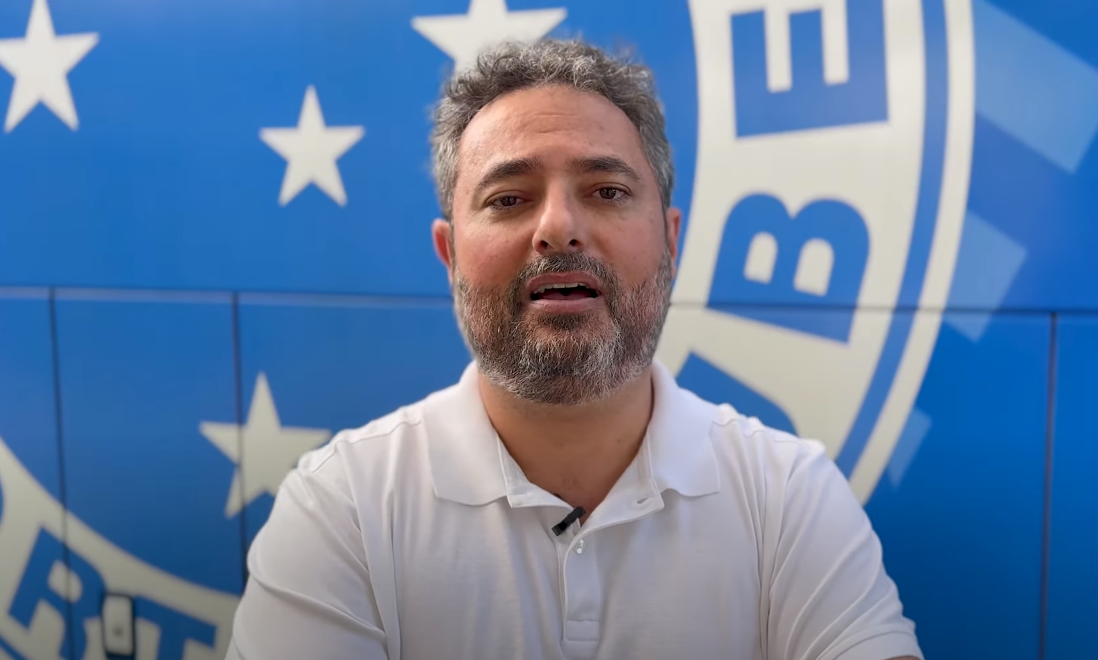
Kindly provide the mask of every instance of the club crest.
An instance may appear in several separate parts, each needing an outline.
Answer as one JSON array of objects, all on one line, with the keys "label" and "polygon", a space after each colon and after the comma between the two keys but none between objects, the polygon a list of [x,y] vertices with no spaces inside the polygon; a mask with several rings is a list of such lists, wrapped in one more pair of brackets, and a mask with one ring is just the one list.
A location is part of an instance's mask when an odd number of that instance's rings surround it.
[{"label": "club crest", "polygon": [[[709,400],[725,401],[773,426],[823,441],[863,502],[871,495],[910,414],[939,332],[940,313],[948,298],[964,220],[974,122],[974,65],[971,5],[965,0],[693,0],[652,5],[668,19],[635,16],[639,53],[654,64],[663,89],[691,89],[691,94],[664,94],[685,216],[673,302],[657,355],[686,386]],[[374,283],[392,278],[395,296],[438,296],[426,231],[362,221],[364,207],[386,218],[429,214],[430,182],[397,147],[379,157],[392,134],[426,151],[422,109],[434,94],[438,60],[466,67],[477,49],[500,37],[535,39],[558,28],[612,45],[617,39],[586,3],[546,2],[542,8],[511,10],[504,0],[473,0],[455,14],[402,15],[373,40],[354,38],[355,47],[372,48],[399,29],[410,53],[382,92],[362,92],[372,81],[357,70],[336,76],[317,63],[317,81],[289,94],[270,84],[253,98],[286,105],[278,114],[249,104],[232,83],[233,108],[200,104],[204,87],[187,96],[195,105],[177,104],[154,111],[123,147],[143,155],[145,136],[183,123],[160,116],[183,109],[207,124],[170,144],[205,144],[201,163],[170,163],[171,174],[195,166],[181,199],[196,200],[194,223],[211,222],[210,236],[234,222],[234,235],[258,237],[271,254],[230,246],[222,263],[200,254],[173,271],[154,258],[126,273],[107,272],[99,281],[179,289],[326,291],[347,284],[352,293],[371,294]],[[115,632],[101,616],[106,593],[131,598],[138,660],[213,660],[225,657],[241,572],[234,565],[220,572],[178,559],[183,541],[210,549],[254,533],[258,515],[239,523],[251,504],[269,497],[299,454],[329,438],[331,429],[301,426],[275,408],[280,383],[263,375],[261,364],[241,386],[246,425],[236,425],[232,407],[185,418],[187,466],[135,466],[144,487],[116,484],[142,497],[148,520],[165,520],[180,536],[141,546],[122,532],[132,521],[94,519],[55,473],[57,457],[44,461],[35,439],[4,427],[0,455],[0,660],[107,660],[103,641]],[[12,137],[60,128],[66,137],[114,121],[115,98],[105,91],[95,104],[79,76],[87,69],[106,85],[119,78],[96,63],[132,62],[111,50],[118,35],[68,16],[55,26],[47,0],[26,0],[32,7],[25,37],[6,38],[23,27],[0,21],[0,62],[18,82],[7,120]],[[184,496],[141,471],[189,470],[203,499],[182,516],[170,500]],[[280,41],[261,56],[224,47],[257,68],[270,59],[291,70]],[[141,172],[123,170],[117,179],[99,181],[132,193]],[[275,226],[272,214],[317,222],[309,231]],[[135,461],[112,435],[109,462]],[[40,335],[49,337],[51,301],[42,297]],[[30,67],[20,49],[50,57],[49,66]],[[384,110],[373,117],[353,115],[371,99]],[[183,66],[178,58],[156,50],[157,66]],[[54,373],[47,345],[37,372]],[[220,385],[236,401],[231,368]],[[259,200],[244,212],[242,189]],[[255,80],[284,80],[281,69]],[[168,271],[180,274],[181,281],[159,281]],[[216,186],[242,178],[240,190]],[[105,166],[86,176],[113,177]],[[391,193],[400,184],[412,191],[405,197]],[[319,252],[332,267],[314,268]],[[372,52],[354,64],[385,58]]]},{"label": "club crest", "polygon": [[690,3],[698,73],[697,163],[672,308],[658,354],[686,386],[713,400],[729,401],[773,426],[824,442],[863,502],[872,492],[911,410],[937,336],[940,314],[912,312],[916,308],[942,309],[948,295],[964,217],[971,149],[974,96],[970,7],[965,2],[856,0],[828,2],[695,1]]}]

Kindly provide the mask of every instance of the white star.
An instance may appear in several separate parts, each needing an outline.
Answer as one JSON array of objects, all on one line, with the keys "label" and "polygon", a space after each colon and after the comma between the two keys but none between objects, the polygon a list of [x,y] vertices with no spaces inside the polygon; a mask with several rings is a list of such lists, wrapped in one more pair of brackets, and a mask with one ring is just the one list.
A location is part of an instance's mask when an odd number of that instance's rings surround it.
[{"label": "white star", "polygon": [[527,43],[535,42],[563,21],[568,12],[563,8],[538,10],[508,11],[505,0],[471,0],[467,14],[416,17],[412,18],[412,27],[455,61],[455,70],[460,71],[472,65],[475,61],[477,54],[487,47],[503,41],[511,40]]},{"label": "white star", "polygon": [[340,173],[336,161],[364,136],[364,126],[326,127],[314,85],[310,85],[307,89],[296,128],[263,128],[260,132],[260,139],[288,161],[278,203],[284,206],[312,182],[341,206],[346,204],[347,199]]},{"label": "white star", "polygon": [[260,373],[256,382],[246,425],[205,422],[200,423],[200,432],[237,465],[226,506],[225,515],[229,519],[264,492],[274,495],[288,472],[295,466],[301,455],[327,441],[331,434],[325,429],[282,427],[278,415],[265,374]]},{"label": "white star", "polygon": [[0,63],[15,79],[5,123],[5,131],[10,132],[41,102],[73,130],[77,129],[78,119],[67,77],[68,72],[98,43],[98,34],[90,33],[56,36],[46,0],[34,0],[25,37],[0,40]]}]

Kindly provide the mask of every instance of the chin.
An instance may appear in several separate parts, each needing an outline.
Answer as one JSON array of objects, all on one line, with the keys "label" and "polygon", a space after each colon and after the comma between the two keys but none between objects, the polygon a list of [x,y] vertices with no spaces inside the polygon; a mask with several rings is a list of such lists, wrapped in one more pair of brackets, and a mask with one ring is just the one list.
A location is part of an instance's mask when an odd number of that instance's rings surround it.
[{"label": "chin", "polygon": [[589,310],[584,312],[568,313],[539,313],[527,319],[527,325],[532,333],[545,332],[550,332],[556,335],[560,330],[564,332],[592,329],[603,325],[608,320],[595,310]]}]

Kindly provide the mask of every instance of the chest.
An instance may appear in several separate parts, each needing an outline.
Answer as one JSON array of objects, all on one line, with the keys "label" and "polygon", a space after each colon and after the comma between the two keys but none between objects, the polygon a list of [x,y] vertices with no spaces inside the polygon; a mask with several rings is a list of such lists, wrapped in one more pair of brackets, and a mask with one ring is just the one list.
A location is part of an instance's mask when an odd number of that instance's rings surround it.
[{"label": "chest", "polygon": [[565,513],[557,507],[512,508],[505,504],[489,506],[459,533],[444,523],[401,530],[394,538],[394,572],[401,632],[402,660],[437,658],[625,658],[727,658],[750,660],[758,657],[760,586],[754,531],[732,520],[716,518],[695,507],[691,515],[664,510],[607,526],[572,525],[559,537],[550,530]]}]

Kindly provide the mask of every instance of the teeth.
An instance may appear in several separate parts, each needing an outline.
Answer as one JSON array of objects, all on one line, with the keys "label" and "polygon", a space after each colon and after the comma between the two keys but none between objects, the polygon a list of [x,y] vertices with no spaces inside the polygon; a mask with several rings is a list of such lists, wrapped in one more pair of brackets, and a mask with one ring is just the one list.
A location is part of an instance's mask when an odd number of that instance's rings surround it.
[{"label": "teeth", "polygon": [[585,285],[578,283],[560,283],[558,284],[551,284],[540,287],[535,291],[536,294],[540,294],[551,289],[574,288],[579,287],[589,288]]}]

